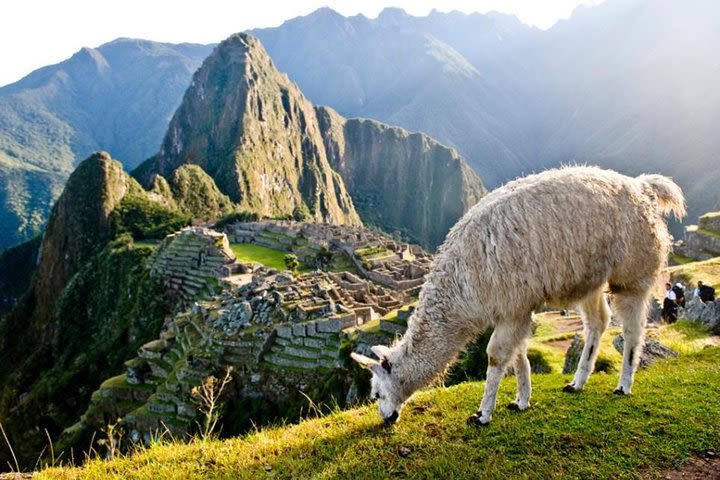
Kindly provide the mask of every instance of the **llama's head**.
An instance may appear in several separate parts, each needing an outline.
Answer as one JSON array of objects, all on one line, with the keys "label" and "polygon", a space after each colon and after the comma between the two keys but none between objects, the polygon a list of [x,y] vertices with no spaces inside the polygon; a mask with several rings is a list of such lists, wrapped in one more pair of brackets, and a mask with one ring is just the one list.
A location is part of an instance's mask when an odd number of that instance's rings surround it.
[{"label": "llama's head", "polygon": [[373,352],[380,360],[380,362],[356,353],[351,353],[351,357],[362,366],[368,369],[372,372],[371,388],[371,398],[378,401],[378,410],[381,416],[386,423],[395,423],[399,418],[402,407],[408,397],[404,392],[401,382],[397,375],[397,371],[393,373],[392,352],[388,347],[378,345],[371,348]]}]

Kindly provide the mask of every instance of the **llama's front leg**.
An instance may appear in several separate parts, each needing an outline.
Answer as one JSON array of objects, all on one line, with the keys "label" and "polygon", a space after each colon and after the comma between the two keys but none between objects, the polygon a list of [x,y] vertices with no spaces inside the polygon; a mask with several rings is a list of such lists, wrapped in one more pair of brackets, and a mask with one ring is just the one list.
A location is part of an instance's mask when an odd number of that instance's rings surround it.
[{"label": "llama's front leg", "polygon": [[614,393],[620,395],[626,395],[631,393],[635,372],[638,366],[644,343],[644,337],[647,314],[647,294],[637,295],[618,294],[614,302],[616,313],[622,318],[624,343],[622,370],[619,381]]},{"label": "llama's front leg", "polygon": [[517,384],[517,395],[515,401],[507,406],[511,410],[520,411],[525,410],[530,407],[531,385],[531,366],[527,354],[527,340],[524,340],[518,350],[515,359],[514,365]]},{"label": "llama's front leg", "polygon": [[504,376],[505,370],[509,362],[513,357],[517,349],[520,340],[525,338],[525,335],[520,335],[514,325],[498,325],[491,337],[487,348],[488,364],[485,386],[482,401],[479,410],[468,419],[468,423],[476,425],[487,425],[491,420],[496,401],[497,392],[500,382]]},{"label": "llama's front leg", "polygon": [[602,335],[607,328],[610,322],[610,310],[607,304],[603,291],[599,291],[585,299],[580,306],[584,326],[586,343],[584,347],[572,382],[564,387],[563,391],[568,392],[576,392],[582,390],[587,381],[589,376],[594,370],[595,363],[599,353],[600,343]]}]

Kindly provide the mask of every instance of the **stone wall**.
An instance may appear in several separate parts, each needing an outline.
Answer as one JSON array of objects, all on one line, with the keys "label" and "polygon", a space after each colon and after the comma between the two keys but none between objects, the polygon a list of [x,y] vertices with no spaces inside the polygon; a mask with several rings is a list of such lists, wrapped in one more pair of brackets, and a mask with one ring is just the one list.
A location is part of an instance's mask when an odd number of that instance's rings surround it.
[{"label": "stone wall", "polygon": [[167,236],[157,248],[149,260],[149,267],[152,275],[163,279],[166,285],[175,292],[187,303],[200,296],[217,292],[217,278],[221,277],[228,273],[227,267],[235,261],[235,257],[230,248],[226,235],[206,228],[198,227],[187,227],[177,233]]},{"label": "stone wall", "polygon": [[691,225],[686,227],[684,240],[675,247],[675,253],[699,260],[706,260],[715,257],[720,256],[720,212],[713,212],[700,216],[698,225]]}]

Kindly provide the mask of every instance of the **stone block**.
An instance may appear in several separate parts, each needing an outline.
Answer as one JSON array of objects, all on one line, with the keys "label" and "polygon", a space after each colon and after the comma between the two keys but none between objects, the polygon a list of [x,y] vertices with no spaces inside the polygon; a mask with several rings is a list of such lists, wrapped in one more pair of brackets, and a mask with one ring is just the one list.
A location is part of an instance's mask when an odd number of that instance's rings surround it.
[{"label": "stone block", "polygon": [[306,334],[305,324],[296,324],[292,325],[292,332],[293,336],[300,337],[304,337]]},{"label": "stone block", "polygon": [[283,338],[288,338],[286,339],[292,338],[293,334],[291,325],[280,325],[276,327],[276,332],[278,337]]},{"label": "stone block", "polygon": [[395,335],[396,334],[403,335],[408,327],[401,325],[391,322],[381,320],[379,327],[381,331]]},{"label": "stone block", "polygon": [[313,350],[306,348],[289,345],[285,347],[284,352],[289,355],[306,359],[318,359],[320,351],[316,350]]},{"label": "stone block", "polygon": [[342,324],[340,320],[334,319],[330,319],[328,320],[322,320],[316,322],[316,328],[317,332],[324,333],[338,333],[342,331]]},{"label": "stone block", "polygon": [[313,336],[317,334],[315,322],[308,322],[305,324],[306,328],[306,334],[309,336]]},{"label": "stone block", "polygon": [[311,347],[316,348],[322,349],[325,345],[325,340],[320,338],[312,337],[306,337],[303,339],[304,345]]}]

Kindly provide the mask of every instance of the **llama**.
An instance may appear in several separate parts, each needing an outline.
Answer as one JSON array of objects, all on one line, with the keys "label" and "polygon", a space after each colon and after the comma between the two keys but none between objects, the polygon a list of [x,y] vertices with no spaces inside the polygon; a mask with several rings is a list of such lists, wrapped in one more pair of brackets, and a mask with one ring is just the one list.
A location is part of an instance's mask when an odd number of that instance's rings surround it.
[{"label": "llama", "polygon": [[405,334],[393,347],[372,346],[380,362],[352,352],[352,358],[373,372],[371,397],[378,400],[379,415],[387,422],[395,423],[407,398],[437,377],[473,337],[490,327],[495,328],[487,348],[488,364],[485,388],[479,409],[467,422],[481,426],[491,422],[498,387],[508,365],[513,363],[517,382],[517,397],[507,408],[521,412],[530,406],[531,384],[527,345],[532,329],[531,313],[545,303],[575,305],[582,315],[586,341],[573,381],[563,391],[580,392],[594,368],[602,335],[611,319],[604,292],[607,287],[614,297],[613,309],[623,323],[624,346],[622,370],[615,393],[621,395],[630,394],[643,343],[647,303],[659,271],[665,264],[672,240],[662,216],[673,212],[678,219],[685,215],[685,202],[681,189],[666,176],[644,175],[634,178],[594,167],[578,166],[550,170],[510,182],[487,195],[457,222],[438,251]]}]

